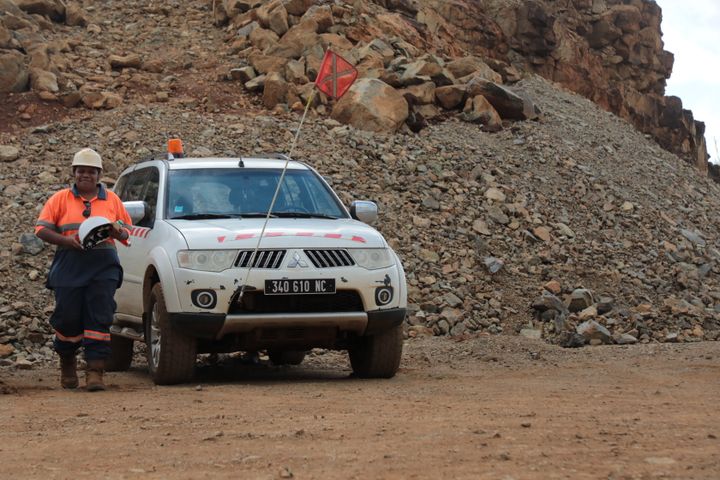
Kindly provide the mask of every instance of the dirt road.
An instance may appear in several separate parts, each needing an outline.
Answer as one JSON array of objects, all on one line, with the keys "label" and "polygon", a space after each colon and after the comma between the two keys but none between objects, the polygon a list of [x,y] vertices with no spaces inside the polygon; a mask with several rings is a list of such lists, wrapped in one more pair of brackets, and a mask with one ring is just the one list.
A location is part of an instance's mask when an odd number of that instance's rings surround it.
[{"label": "dirt road", "polygon": [[666,344],[564,350],[534,341],[512,337],[480,337],[459,341],[437,338],[408,340],[401,370],[393,380],[363,380],[352,378],[346,356],[333,352],[313,352],[301,367],[250,366],[230,357],[200,368],[195,384],[172,387],[154,387],[141,366],[126,373],[109,373],[110,391],[93,394],[59,390],[56,369],[0,372],[9,394],[0,396],[0,464],[3,478],[108,478],[112,479],[283,478],[312,479],[349,478],[586,479],[720,479],[720,343]]}]

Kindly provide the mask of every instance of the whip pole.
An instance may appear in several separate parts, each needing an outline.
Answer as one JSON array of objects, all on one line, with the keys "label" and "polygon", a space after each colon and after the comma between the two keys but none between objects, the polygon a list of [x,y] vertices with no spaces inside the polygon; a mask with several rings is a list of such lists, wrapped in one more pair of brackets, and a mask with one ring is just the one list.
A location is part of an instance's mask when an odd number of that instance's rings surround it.
[{"label": "whip pole", "polygon": [[289,163],[292,159],[292,156],[304,122],[316,92],[314,87],[305,107],[304,112],[288,153],[280,178],[278,182],[270,205],[254,250],[250,258],[248,268],[236,302],[241,303],[251,271],[254,265],[255,259],[259,250],[261,242],[265,232],[268,222],[270,218],[286,173]]}]

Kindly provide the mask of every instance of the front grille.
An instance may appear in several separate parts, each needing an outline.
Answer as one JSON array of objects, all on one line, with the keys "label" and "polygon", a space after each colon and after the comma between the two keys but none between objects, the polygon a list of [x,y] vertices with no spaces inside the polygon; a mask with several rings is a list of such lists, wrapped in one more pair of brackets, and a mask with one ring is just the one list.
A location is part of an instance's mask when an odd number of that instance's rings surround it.
[{"label": "front grille", "polygon": [[303,250],[316,268],[325,268],[346,266],[350,266],[354,265],[354,261],[348,252],[342,249],[335,250],[323,249],[315,249],[311,250]]},{"label": "front grille", "polygon": [[271,313],[318,313],[341,312],[360,312],[364,311],[362,299],[357,291],[351,290],[341,290],[333,294],[309,295],[266,295],[262,292],[256,291],[248,291],[244,292],[241,303],[233,302],[230,309],[230,314],[252,313],[256,314]]},{"label": "front grille", "polygon": [[[258,250],[256,255],[252,264],[253,268],[275,269],[279,268],[285,256],[286,252],[285,250]],[[249,267],[251,258],[253,255],[254,250],[241,250],[235,262],[235,267],[245,268]]]}]

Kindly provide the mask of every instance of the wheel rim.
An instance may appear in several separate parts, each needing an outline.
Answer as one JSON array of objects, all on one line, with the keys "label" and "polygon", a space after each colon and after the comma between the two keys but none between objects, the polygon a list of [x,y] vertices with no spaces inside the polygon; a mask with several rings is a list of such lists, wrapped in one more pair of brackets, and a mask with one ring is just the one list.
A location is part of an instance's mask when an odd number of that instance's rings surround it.
[{"label": "wheel rim", "polygon": [[150,333],[150,349],[152,366],[154,370],[158,368],[161,351],[161,332],[159,322],[159,315],[157,302],[155,303],[151,312]]}]

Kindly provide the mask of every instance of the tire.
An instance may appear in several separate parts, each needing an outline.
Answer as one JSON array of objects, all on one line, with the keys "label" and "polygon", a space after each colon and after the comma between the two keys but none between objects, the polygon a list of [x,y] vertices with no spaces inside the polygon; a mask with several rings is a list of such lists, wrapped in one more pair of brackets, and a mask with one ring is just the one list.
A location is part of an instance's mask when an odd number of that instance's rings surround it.
[{"label": "tire", "polygon": [[297,365],[301,364],[305,357],[306,352],[299,350],[287,350],[283,351],[273,350],[268,351],[268,355],[270,359],[274,365]]},{"label": "tire", "polygon": [[134,341],[128,338],[123,337],[112,334],[110,342],[111,352],[110,357],[106,360],[105,369],[107,371],[127,371],[131,365],[133,357],[133,353]]},{"label": "tire", "polygon": [[360,378],[392,378],[396,373],[399,367],[403,348],[403,337],[402,324],[372,336],[359,337],[348,351],[353,372]]},{"label": "tire", "polygon": [[181,333],[172,328],[166,307],[161,284],[157,282],[152,289],[150,299],[150,310],[147,323],[145,336],[147,347],[146,351],[149,371],[154,383],[160,385],[167,385],[188,382],[193,378],[197,351],[197,340]]}]

